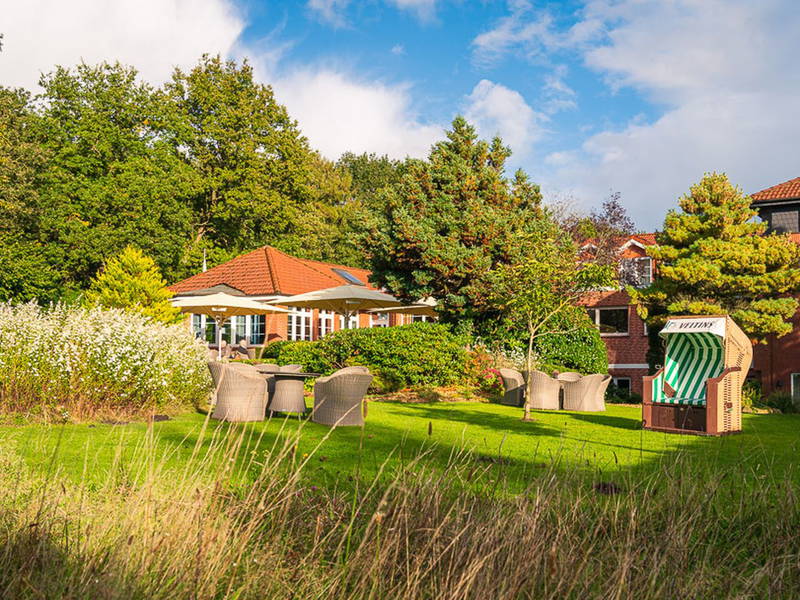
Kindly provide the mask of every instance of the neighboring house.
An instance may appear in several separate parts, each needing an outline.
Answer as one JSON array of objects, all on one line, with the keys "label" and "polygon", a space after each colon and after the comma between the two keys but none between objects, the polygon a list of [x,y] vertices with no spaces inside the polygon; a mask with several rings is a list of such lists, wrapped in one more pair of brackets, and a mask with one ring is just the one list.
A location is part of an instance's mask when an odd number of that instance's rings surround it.
[{"label": "neighboring house", "polygon": [[[257,301],[277,300],[294,295],[344,285],[363,285],[374,290],[368,279],[370,272],[363,269],[293,257],[270,246],[264,246],[174,284],[169,288],[178,296],[203,295],[222,291],[234,295],[244,296]],[[278,340],[316,340],[333,331],[344,327],[343,317],[327,311],[292,308],[290,314],[256,315],[232,317],[223,328],[222,337],[228,344],[246,339],[250,345],[259,346]],[[426,318],[395,313],[375,313],[363,312],[351,318],[350,327],[380,327],[408,323]],[[215,321],[202,315],[190,315],[192,331],[210,343],[216,340]]]},{"label": "neighboring house", "polygon": [[[586,307],[590,317],[598,328],[608,351],[609,372],[612,376],[614,384],[621,388],[640,394],[642,393],[642,377],[648,374],[648,366],[646,358],[648,343],[646,324],[638,315],[634,307],[630,305],[630,298],[623,286],[646,287],[651,283],[654,271],[654,261],[646,254],[646,248],[655,244],[655,234],[637,234],[623,237],[618,240],[619,250],[619,266],[620,288],[596,291],[586,295],[582,303]],[[591,242],[582,247],[583,252],[591,251]]]},{"label": "neighboring house", "polygon": [[[646,255],[647,246],[655,244],[655,234],[641,234],[620,239],[620,289],[593,292],[587,295],[583,303],[597,325],[608,352],[609,372],[618,386],[642,394],[642,377],[648,373],[647,359],[648,341],[645,325],[632,306],[624,285],[647,285],[658,268]],[[767,395],[775,391],[787,393],[800,401],[800,312],[793,317],[793,332],[781,338],[770,337],[767,344],[759,344],[754,347],[754,358],[749,378],[760,381],[763,393]],[[800,245],[800,177],[752,194],[753,206],[772,231],[791,234],[793,240]]]}]

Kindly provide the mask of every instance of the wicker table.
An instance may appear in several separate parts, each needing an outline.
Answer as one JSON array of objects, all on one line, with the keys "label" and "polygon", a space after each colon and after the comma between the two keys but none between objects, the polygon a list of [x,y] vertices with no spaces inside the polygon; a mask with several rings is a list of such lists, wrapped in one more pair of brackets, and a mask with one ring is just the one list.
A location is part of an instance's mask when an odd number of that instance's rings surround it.
[{"label": "wicker table", "polygon": [[261,373],[264,375],[274,377],[275,384],[273,393],[267,409],[270,413],[278,412],[283,413],[305,413],[307,410],[304,397],[304,380],[308,378],[316,378],[321,375],[317,373],[285,372],[273,372],[271,373]]}]

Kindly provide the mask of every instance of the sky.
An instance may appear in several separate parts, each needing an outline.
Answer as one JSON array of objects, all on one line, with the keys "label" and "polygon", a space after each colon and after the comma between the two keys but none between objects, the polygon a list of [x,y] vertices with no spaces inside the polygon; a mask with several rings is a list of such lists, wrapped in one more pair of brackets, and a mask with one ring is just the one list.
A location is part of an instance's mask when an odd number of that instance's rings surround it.
[{"label": "sky", "polygon": [[546,199],[588,212],[616,191],[641,231],[659,228],[666,212],[706,171],[724,172],[748,194],[800,175],[800,7],[795,0],[595,0],[551,2],[528,0],[101,0],[0,0],[0,31],[4,36],[0,62],[0,85],[37,90],[38,77],[55,66],[118,60],[136,67],[142,78],[157,85],[167,79],[175,66],[190,68],[204,52],[251,62],[260,81],[270,84],[314,147],[333,160],[346,151],[424,157],[457,114],[465,115],[485,138],[500,135],[513,151],[510,168],[523,168],[542,187]]}]

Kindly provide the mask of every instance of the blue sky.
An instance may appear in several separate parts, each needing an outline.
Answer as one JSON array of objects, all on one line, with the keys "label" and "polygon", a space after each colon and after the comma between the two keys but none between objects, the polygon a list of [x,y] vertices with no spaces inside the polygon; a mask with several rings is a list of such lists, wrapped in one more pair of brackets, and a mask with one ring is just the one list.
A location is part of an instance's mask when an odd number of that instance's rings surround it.
[{"label": "blue sky", "polygon": [[0,0],[0,31],[5,34],[5,49],[0,55],[0,84],[34,87],[39,72],[80,61],[119,60],[136,66],[145,80],[161,83],[175,65],[190,66],[203,51],[251,61],[260,80],[272,85],[313,145],[333,160],[345,150],[385,153],[395,157],[424,156],[456,113],[466,115],[485,137],[500,134],[514,149],[513,167],[521,166],[542,184],[548,201],[587,211],[616,190],[642,230],[659,227],[666,211],[705,171],[724,171],[748,193],[800,175],[798,156],[800,72],[795,63],[800,53],[800,12],[794,0],[600,0],[540,2],[533,0],[313,0],[297,1],[217,0],[89,0],[20,2]]}]

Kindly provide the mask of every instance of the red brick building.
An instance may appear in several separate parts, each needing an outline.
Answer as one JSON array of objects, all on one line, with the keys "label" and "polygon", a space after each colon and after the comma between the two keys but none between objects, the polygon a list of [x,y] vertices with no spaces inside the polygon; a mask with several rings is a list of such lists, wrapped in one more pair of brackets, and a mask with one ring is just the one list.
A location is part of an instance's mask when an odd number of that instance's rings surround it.
[{"label": "red brick building", "polygon": [[[264,302],[304,293],[345,285],[363,285],[374,290],[368,279],[369,271],[341,265],[297,258],[269,246],[264,246],[174,284],[170,288],[178,297],[222,292]],[[234,316],[223,328],[222,337],[228,344],[245,338],[251,346],[259,346],[277,340],[315,340],[344,326],[343,317],[332,312],[297,308],[290,308],[290,314]],[[388,313],[362,312],[351,319],[350,327],[382,327],[427,319],[423,316]],[[189,320],[194,333],[212,343],[217,339],[214,320],[201,315],[190,315]]]},{"label": "red brick building", "polygon": [[[608,352],[609,371],[617,384],[641,395],[642,378],[648,371],[647,359],[648,341],[645,324],[637,315],[634,307],[630,306],[629,296],[623,289],[594,292],[588,295],[584,303],[597,324]],[[754,359],[749,378],[759,380],[765,395],[775,391],[790,393],[795,399],[800,400],[800,312],[793,319],[793,332],[781,338],[772,337],[767,343],[754,346]],[[800,245],[800,177],[752,194],[753,207],[757,209],[761,218],[768,224],[769,230],[791,234],[795,241]],[[646,246],[655,244],[655,234],[639,234],[620,240],[621,273],[624,283],[643,286],[649,283],[657,267],[646,255]],[[634,274],[633,280],[628,276]]]}]

